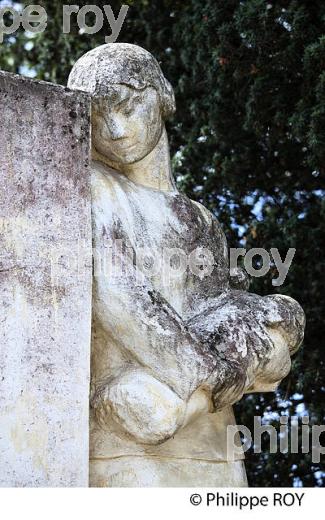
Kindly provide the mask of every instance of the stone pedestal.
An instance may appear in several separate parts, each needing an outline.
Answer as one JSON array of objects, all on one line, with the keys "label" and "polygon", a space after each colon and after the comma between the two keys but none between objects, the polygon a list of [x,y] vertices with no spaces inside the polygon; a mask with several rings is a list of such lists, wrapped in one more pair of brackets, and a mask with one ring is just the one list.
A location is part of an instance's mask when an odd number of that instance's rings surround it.
[{"label": "stone pedestal", "polygon": [[91,313],[91,209],[89,171],[89,121],[90,103],[87,94],[72,92],[64,88],[0,72],[0,180],[1,184],[0,207],[0,486],[37,487],[52,486],[88,486],[88,420]]}]

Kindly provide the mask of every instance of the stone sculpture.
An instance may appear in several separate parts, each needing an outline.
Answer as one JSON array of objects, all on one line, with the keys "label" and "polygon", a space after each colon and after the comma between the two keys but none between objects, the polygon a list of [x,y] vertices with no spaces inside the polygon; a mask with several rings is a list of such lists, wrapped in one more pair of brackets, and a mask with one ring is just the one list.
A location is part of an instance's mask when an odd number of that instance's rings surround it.
[{"label": "stone sculpture", "polygon": [[[69,88],[87,91],[92,97],[92,139],[93,157],[92,176],[93,242],[94,252],[101,261],[106,258],[106,270],[98,260],[94,278],[90,442],[90,486],[246,486],[246,478],[242,454],[230,461],[226,449],[227,426],[235,423],[231,405],[248,392],[273,391],[290,370],[290,357],[302,342],[305,318],[301,306],[291,298],[280,295],[261,297],[247,292],[247,278],[230,276],[226,238],[219,223],[209,211],[177,190],[173,180],[165,122],[176,110],[173,91],[153,56],[142,48],[128,44],[107,44],[88,52],[74,66],[69,79]],[[213,257],[208,274],[204,264]]]}]

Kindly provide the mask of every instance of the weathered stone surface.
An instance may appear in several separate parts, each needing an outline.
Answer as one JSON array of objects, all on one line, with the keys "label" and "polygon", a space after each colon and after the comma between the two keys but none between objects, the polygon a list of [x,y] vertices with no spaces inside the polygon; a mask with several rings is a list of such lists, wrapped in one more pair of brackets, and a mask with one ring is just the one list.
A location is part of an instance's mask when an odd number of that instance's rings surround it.
[{"label": "weathered stone surface", "polygon": [[231,406],[246,392],[273,390],[290,369],[290,356],[298,347],[303,337],[304,314],[298,303],[288,297],[270,296],[264,298],[245,292],[247,279],[230,275],[227,243],[220,225],[209,211],[177,190],[172,176],[167,136],[164,123],[174,106],[173,93],[156,62],[145,50],[127,44],[103,45],[89,52],[75,64],[69,80],[69,87],[89,92],[93,98],[92,125],[92,204],[93,242],[97,258],[105,261],[95,270],[93,309],[92,371],[90,453],[90,486],[247,486],[241,451],[229,454],[227,450],[227,427],[235,424]]},{"label": "weathered stone surface", "polygon": [[0,72],[0,174],[1,184],[0,207],[0,478],[0,486],[88,486],[88,419],[91,312],[91,210],[88,160],[89,148],[89,100],[87,95],[45,83],[33,81]]}]

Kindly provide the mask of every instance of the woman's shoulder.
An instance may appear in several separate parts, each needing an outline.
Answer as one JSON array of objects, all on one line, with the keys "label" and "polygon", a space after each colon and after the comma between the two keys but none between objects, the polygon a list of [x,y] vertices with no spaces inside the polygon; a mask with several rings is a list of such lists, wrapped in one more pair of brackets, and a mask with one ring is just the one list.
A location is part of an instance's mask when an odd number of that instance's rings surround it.
[{"label": "woman's shoulder", "polygon": [[91,163],[90,171],[91,169],[91,180],[92,184],[97,184],[114,185],[114,183],[118,182],[121,175],[117,171],[102,163],[98,161],[94,160]]},{"label": "woman's shoulder", "polygon": [[216,218],[211,211],[210,211],[202,204],[196,201],[190,199],[193,206],[198,209],[205,220],[207,224],[207,225],[212,226],[213,224],[213,222],[217,220]]}]

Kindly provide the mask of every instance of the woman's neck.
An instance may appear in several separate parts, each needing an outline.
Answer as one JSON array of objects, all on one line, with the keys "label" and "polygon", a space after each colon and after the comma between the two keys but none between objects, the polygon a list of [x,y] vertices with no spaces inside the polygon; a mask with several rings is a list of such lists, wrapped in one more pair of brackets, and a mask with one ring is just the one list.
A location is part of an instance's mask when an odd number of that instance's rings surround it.
[{"label": "woman's neck", "polygon": [[106,158],[95,151],[93,153],[93,159],[101,162],[113,168],[133,182],[146,187],[162,191],[173,191],[176,189],[174,180],[172,174],[169,147],[168,139],[166,129],[164,128],[159,141],[154,149],[143,159],[135,163],[128,165],[123,165],[109,164]]}]

